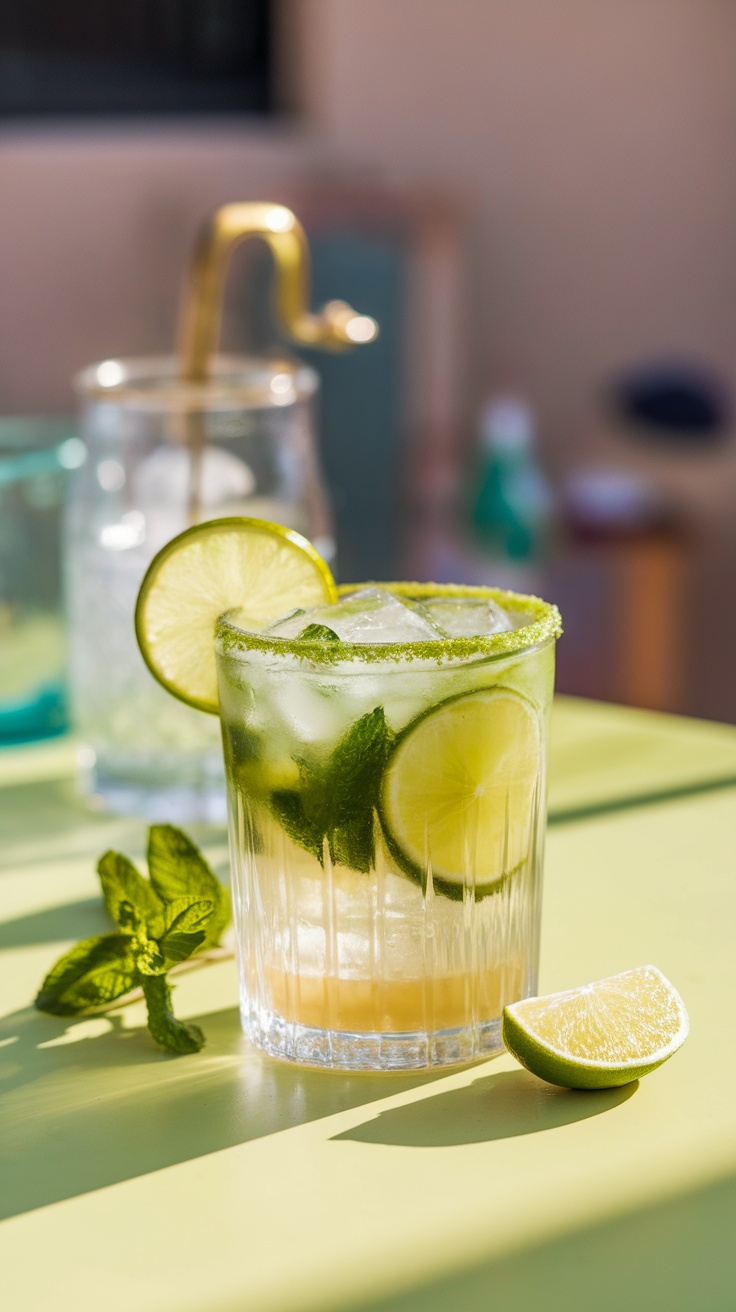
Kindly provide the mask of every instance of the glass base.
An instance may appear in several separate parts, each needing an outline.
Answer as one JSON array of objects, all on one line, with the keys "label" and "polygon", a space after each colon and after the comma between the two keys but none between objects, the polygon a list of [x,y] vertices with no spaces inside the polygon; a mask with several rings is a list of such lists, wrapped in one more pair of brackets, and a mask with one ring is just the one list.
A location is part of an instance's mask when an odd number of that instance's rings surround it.
[{"label": "glass base", "polygon": [[463,1064],[494,1055],[503,1050],[500,1019],[482,1022],[477,1025],[427,1033],[379,1033],[328,1031],[286,1021],[275,1013],[242,1009],[241,1015],[244,1032],[252,1043],[274,1057],[302,1064],[332,1069],[358,1071],[398,1071],[428,1069]]},{"label": "glass base", "polygon": [[120,814],[138,816],[155,823],[169,823],[179,825],[198,822],[218,824],[226,824],[227,812],[224,783],[214,780],[194,784],[171,780],[136,779],[97,766],[82,770],[81,791],[91,807]]}]

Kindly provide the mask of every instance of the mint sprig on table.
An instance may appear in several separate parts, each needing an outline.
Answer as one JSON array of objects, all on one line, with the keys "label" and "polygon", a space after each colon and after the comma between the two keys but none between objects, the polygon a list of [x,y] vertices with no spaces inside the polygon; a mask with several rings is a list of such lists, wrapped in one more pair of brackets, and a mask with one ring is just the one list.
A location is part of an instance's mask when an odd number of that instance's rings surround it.
[{"label": "mint sprig on table", "polygon": [[300,787],[296,789],[274,791],[270,797],[270,806],[274,815],[292,839],[324,864],[326,846],[332,861],[366,873],[372,869],[375,859],[374,812],[378,802],[381,779],[394,737],[387,723],[383,708],[379,706],[356,721],[347,731],[326,762],[299,757]]},{"label": "mint sprig on table", "polygon": [[169,825],[152,825],[149,830],[147,855],[149,878],[145,878],[125,855],[110,850],[100,858],[97,868],[107,909],[119,928],[115,932],[83,940],[59,959],[46,977],[34,1002],[39,1010],[58,1016],[76,1016],[105,1008],[135,988],[143,988],[151,1037],[166,1051],[183,1055],[201,1050],[206,1038],[199,1026],[175,1018],[167,972],[200,950],[216,945],[230,918],[230,898],[195,845],[181,830]]}]

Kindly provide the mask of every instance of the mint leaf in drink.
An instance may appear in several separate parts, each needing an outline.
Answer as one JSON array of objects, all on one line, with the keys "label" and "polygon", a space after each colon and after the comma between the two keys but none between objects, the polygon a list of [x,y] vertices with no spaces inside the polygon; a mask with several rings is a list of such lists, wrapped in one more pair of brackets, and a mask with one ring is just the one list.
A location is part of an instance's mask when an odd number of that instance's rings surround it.
[{"label": "mint leaf in drink", "polygon": [[309,814],[310,802],[312,810],[317,812],[322,808],[315,804],[313,783],[305,771],[303,774],[304,786],[303,791],[291,790],[278,790],[271,793],[270,806],[275,817],[292,840],[322,862],[325,827],[323,821],[315,814]]},{"label": "mint leaf in drink", "polygon": [[35,999],[36,1008],[52,1015],[63,1016],[80,1015],[111,1003],[131,990],[138,982],[132,938],[128,934],[112,933],[83,940],[60,958],[44,980]]},{"label": "mint leaf in drink", "polygon": [[332,820],[329,840],[332,859],[367,874],[373,866],[375,857],[373,815],[378,802],[381,779],[391,745],[392,734],[387,724],[383,707],[379,706],[353,724],[335,749],[328,763],[329,790],[332,797]]},{"label": "mint leaf in drink", "polygon": [[158,896],[165,902],[172,902],[181,897],[205,899],[213,903],[204,940],[207,946],[212,946],[219,942],[221,936],[230,919],[230,902],[228,892],[221,884],[198,849],[182,831],[171,825],[163,824],[150,826],[147,855],[150,881]]},{"label": "mint leaf in drink", "polygon": [[377,707],[356,721],[347,731],[325,763],[298,761],[301,778],[300,789],[275,791],[270,798],[271,810],[292,839],[323,863],[325,839],[332,861],[366,873],[373,867],[375,856],[374,831],[374,810],[377,805],[381,778],[393,739],[382,707]]},{"label": "mint leaf in drink", "polygon": [[298,634],[298,640],[327,641],[339,641],[339,635],[333,630],[327,626],[319,623],[310,623],[303,631]]},{"label": "mint leaf in drink", "polygon": [[142,983],[147,1009],[148,1027],[154,1041],[167,1051],[179,1055],[190,1054],[200,1051],[205,1042],[205,1035],[199,1026],[177,1019],[173,1012],[171,1002],[171,989],[164,977],[159,975],[145,978]]},{"label": "mint leaf in drink", "polygon": [[223,746],[227,764],[232,768],[236,769],[242,762],[247,767],[261,759],[263,752],[263,743],[259,735],[242,725],[231,725],[223,741]]},{"label": "mint leaf in drink", "polygon": [[163,904],[149,881],[143,878],[131,861],[122,854],[109,850],[100,858],[97,868],[107,909],[113,920],[124,930],[132,930],[137,926],[145,926],[154,932],[162,922]]},{"label": "mint leaf in drink", "polygon": [[199,1052],[205,1040],[200,1027],[176,1019],[171,1008],[171,990],[166,978],[167,971],[210,943],[217,941],[229,917],[229,897],[195,846],[180,830],[168,825],[152,826],[149,832],[149,880],[145,879],[126,856],[109,850],[100,858],[97,868],[107,909],[122,931],[82,941],[61,957],[46,977],[34,1002],[38,1009],[59,1016],[73,1016],[105,1008],[137,987],[142,988],[147,1006],[149,1030],[156,1043],[174,1054]]},{"label": "mint leaf in drink", "polygon": [[362,808],[350,822],[334,828],[329,837],[330,854],[333,861],[364,873],[369,873],[373,868],[375,857],[375,848],[372,812]]}]

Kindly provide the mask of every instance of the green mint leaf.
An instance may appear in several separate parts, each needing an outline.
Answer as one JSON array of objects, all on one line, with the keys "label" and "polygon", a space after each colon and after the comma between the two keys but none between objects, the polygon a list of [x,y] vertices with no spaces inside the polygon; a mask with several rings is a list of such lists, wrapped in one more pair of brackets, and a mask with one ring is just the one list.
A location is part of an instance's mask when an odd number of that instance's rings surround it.
[{"label": "green mint leaf", "polygon": [[271,793],[270,806],[275,817],[292,840],[322,862],[323,856],[323,841],[325,834],[325,826],[317,819],[307,814],[305,798],[309,799],[309,783],[307,782],[304,793],[293,790],[279,790]]},{"label": "green mint leaf", "polygon": [[202,946],[206,939],[206,927],[215,909],[214,903],[210,900],[181,898],[167,904],[166,913],[167,928],[159,940],[159,948],[167,967],[186,959]]},{"label": "green mint leaf", "polygon": [[372,812],[362,808],[351,821],[337,826],[330,832],[329,839],[330,854],[334,863],[341,864],[367,874],[373,868],[375,857],[373,818]]},{"label": "green mint leaf", "polygon": [[217,944],[230,918],[230,899],[227,891],[219,881],[198,849],[182,831],[172,825],[154,825],[149,828],[148,851],[148,864],[151,883],[159,897],[168,904],[182,897],[208,900],[214,904],[208,922],[204,941],[207,946]]},{"label": "green mint leaf", "polygon": [[156,942],[152,940],[145,940],[136,944],[135,955],[135,962],[138,973],[145,977],[166,975],[167,964]]},{"label": "green mint leaf", "polygon": [[219,889],[219,883],[194,843],[179,828],[166,824],[157,824],[149,827],[147,857],[151,883],[161,899],[167,903],[183,897],[199,898],[215,896],[215,884]]},{"label": "green mint leaf", "polygon": [[292,839],[322,862],[325,838],[332,860],[366,873],[372,868],[375,858],[374,831],[374,810],[377,805],[381,779],[393,738],[382,707],[377,707],[352,724],[325,764],[299,760],[301,782],[299,790],[282,790],[271,794],[270,805],[275,816]]},{"label": "green mint leaf", "polygon": [[366,873],[373,867],[375,856],[373,814],[378,802],[380,786],[393,735],[387,724],[383,707],[379,706],[359,719],[347,732],[334,751],[328,763],[329,790],[333,800],[330,831],[328,836],[333,860]]},{"label": "green mint leaf", "polygon": [[161,941],[161,948],[167,970],[171,966],[187,959],[205,943],[206,935],[204,931],[190,933],[180,932],[173,932]]},{"label": "green mint leaf", "polygon": [[167,1051],[177,1055],[190,1054],[199,1051],[205,1043],[205,1037],[200,1027],[194,1024],[178,1020],[174,1015],[171,1003],[171,989],[163,976],[144,978],[143,989],[147,1007],[149,1031],[155,1042]]},{"label": "green mint leaf", "polygon": [[161,940],[174,930],[180,931],[196,931],[204,929],[215,909],[215,904],[211,899],[180,897],[166,905],[165,914],[165,930]]},{"label": "green mint leaf", "polygon": [[192,1053],[200,1050],[206,1040],[199,1026],[177,1020],[171,1008],[171,991],[166,978],[167,970],[210,942],[216,942],[229,917],[229,897],[199,852],[182,832],[169,825],[153,826],[149,832],[149,880],[145,879],[126,856],[110,850],[99,859],[98,870],[107,909],[124,932],[83,940],[59,959],[44,981],[34,1002],[38,1009],[60,1016],[80,1015],[106,1006],[141,985],[146,999],[150,1032],[156,1043],[173,1053]]},{"label": "green mint leaf", "polygon": [[114,933],[83,940],[60,958],[44,980],[34,1004],[39,1010],[58,1016],[74,1016],[108,1004],[127,993],[138,983],[133,939],[128,935]]},{"label": "green mint leaf", "polygon": [[339,641],[339,635],[332,629],[325,625],[317,623],[311,623],[302,631],[298,634],[298,640]]},{"label": "green mint leaf", "polygon": [[261,757],[263,752],[263,743],[259,735],[242,725],[230,725],[223,741],[223,746],[228,765],[237,767],[240,763],[250,763],[258,761]]},{"label": "green mint leaf", "polygon": [[142,876],[130,860],[120,853],[110,850],[100,858],[97,868],[107,909],[111,916],[122,929],[132,930],[144,924],[154,936],[161,921],[162,903],[151,883]]}]

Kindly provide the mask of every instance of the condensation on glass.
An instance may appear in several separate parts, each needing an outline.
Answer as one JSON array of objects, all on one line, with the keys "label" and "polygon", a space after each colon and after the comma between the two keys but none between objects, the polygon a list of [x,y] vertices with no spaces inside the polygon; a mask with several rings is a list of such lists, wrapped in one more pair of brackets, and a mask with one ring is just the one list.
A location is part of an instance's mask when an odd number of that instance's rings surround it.
[{"label": "condensation on glass", "polygon": [[65,573],[70,625],[70,677],[73,721],[83,744],[80,755],[85,793],[110,808],[170,821],[225,820],[225,792],[218,722],[174,700],[152,678],[138,650],[133,625],[135,599],[146,568],[159,548],[194,522],[234,515],[250,515],[289,525],[309,537],[328,561],[334,553],[330,515],[320,476],[313,437],[313,398],[319,382],[314,371],[286,357],[269,359],[219,356],[213,361],[209,379],[200,383],[182,381],[177,358],[104,361],[85,370],[75,381],[82,403],[82,433],[88,457],[73,479],[66,524]]},{"label": "condensation on glass", "polygon": [[[235,646],[218,637],[220,707],[227,772],[231,851],[243,1026],[249,1038],[274,1056],[330,1067],[361,1069],[404,1069],[455,1064],[499,1051],[502,1007],[536,991],[546,802],[546,739],[554,669],[554,638],[504,657],[470,657],[446,661],[397,661],[388,646],[385,660],[332,665]],[[299,786],[304,764],[317,753],[326,759],[351,726],[380,706],[393,735],[450,699],[494,687],[522,700],[538,723],[540,749],[527,804],[507,819],[502,846],[521,855],[513,870],[490,894],[480,895],[474,861],[483,861],[483,853],[469,857],[462,894],[449,898],[433,879],[430,854],[419,879],[409,878],[392,856],[380,813],[374,812],[374,856],[369,869],[357,870],[330,858],[326,844],[321,852],[307,851],[282,822],[284,807],[273,802]],[[474,836],[467,833],[467,850],[473,851]],[[450,818],[462,830],[461,814]]]}]

